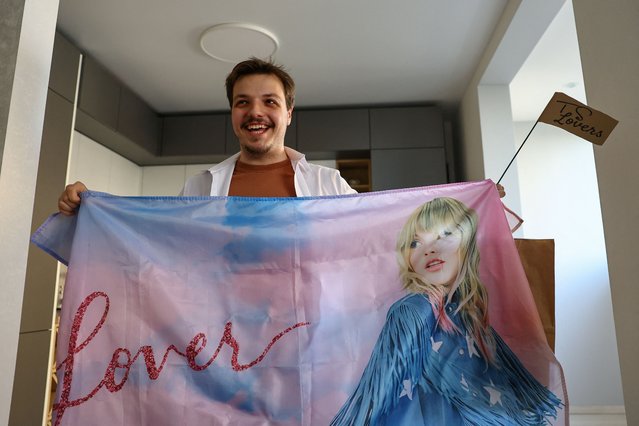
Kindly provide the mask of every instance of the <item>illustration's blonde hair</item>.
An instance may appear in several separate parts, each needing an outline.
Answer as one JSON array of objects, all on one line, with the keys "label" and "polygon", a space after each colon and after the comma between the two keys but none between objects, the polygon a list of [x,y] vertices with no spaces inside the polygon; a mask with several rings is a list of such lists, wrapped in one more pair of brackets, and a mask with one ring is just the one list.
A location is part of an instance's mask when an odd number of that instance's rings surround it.
[{"label": "illustration's blonde hair", "polygon": [[[404,288],[410,292],[426,294],[437,317],[438,325],[445,331],[450,333],[461,332],[450,319],[445,308],[455,295],[459,303],[457,308],[464,326],[475,340],[479,349],[488,361],[494,361],[494,340],[491,333],[487,332],[488,323],[488,297],[487,292],[479,277],[479,251],[476,243],[477,213],[455,198],[439,197],[424,204],[413,212],[400,232],[397,243],[397,250],[400,269],[400,275]],[[439,233],[443,231],[459,233],[461,240],[458,252],[460,269],[448,293],[444,287],[428,282],[414,271],[410,263],[411,244],[419,232],[432,232]]]}]

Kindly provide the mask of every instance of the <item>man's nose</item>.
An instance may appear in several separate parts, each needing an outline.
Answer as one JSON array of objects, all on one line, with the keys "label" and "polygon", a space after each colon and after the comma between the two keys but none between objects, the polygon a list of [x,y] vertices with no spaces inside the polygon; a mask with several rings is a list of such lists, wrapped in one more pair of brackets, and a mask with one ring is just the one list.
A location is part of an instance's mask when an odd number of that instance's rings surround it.
[{"label": "man's nose", "polygon": [[263,115],[263,111],[262,106],[257,103],[253,103],[250,108],[249,111],[250,116],[257,117],[262,117]]}]

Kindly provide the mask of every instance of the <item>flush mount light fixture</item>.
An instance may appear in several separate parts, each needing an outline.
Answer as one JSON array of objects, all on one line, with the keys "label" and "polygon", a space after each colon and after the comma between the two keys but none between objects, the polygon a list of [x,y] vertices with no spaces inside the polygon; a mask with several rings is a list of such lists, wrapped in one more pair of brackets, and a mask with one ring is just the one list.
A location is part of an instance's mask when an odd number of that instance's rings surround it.
[{"label": "flush mount light fixture", "polygon": [[269,31],[256,25],[244,23],[225,23],[214,25],[203,32],[200,38],[200,45],[202,49],[208,56],[221,61],[235,63],[246,59],[253,56],[260,58],[267,58],[273,56],[279,47],[278,41],[275,35]]}]

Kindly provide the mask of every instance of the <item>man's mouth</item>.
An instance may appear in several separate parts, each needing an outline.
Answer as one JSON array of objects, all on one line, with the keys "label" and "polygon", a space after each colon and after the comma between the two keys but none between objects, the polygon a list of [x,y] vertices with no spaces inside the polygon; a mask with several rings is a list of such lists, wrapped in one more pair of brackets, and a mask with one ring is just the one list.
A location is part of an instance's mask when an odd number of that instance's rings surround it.
[{"label": "man's mouth", "polygon": [[262,133],[266,131],[270,126],[268,124],[264,123],[248,123],[250,124],[245,124],[243,127],[247,130],[252,133]]}]

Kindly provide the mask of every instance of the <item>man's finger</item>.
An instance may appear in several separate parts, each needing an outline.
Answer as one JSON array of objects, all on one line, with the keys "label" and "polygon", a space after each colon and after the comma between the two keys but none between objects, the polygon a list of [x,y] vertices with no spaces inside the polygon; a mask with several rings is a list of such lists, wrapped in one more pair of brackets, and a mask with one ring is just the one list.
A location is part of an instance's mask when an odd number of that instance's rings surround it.
[{"label": "man's finger", "polygon": [[62,200],[61,199],[58,203],[58,208],[60,212],[61,213],[68,216],[71,216],[75,214],[75,209],[76,209],[78,205],[76,204],[66,202]]}]

